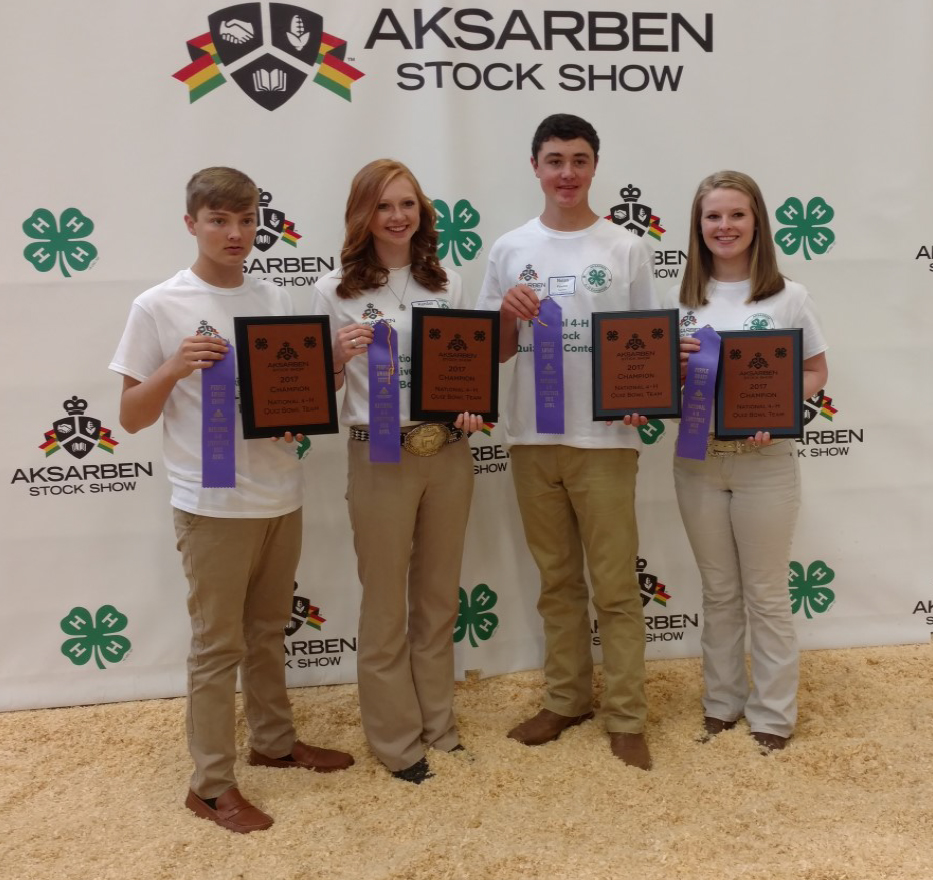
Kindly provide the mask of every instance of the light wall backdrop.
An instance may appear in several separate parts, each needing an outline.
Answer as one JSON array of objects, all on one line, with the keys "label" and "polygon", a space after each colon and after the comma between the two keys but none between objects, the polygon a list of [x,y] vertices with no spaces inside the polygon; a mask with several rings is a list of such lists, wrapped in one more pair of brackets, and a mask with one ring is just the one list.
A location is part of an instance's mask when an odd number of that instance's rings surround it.
[{"label": "light wall backdrop", "polygon": [[[928,343],[933,274],[933,53],[933,5],[926,1],[814,3],[809,0],[691,0],[438,3],[316,0],[299,3],[105,0],[77,3],[10,4],[4,15],[7,48],[1,55],[3,198],[0,202],[0,389],[4,418],[0,433],[2,602],[0,609],[0,710],[170,696],[183,693],[187,644],[186,585],[175,548],[158,427],[130,436],[118,425],[119,377],[106,370],[134,296],[192,262],[195,243],[182,226],[184,183],[200,167],[225,163],[247,171],[267,195],[260,240],[245,268],[301,295],[338,260],[348,182],[362,164],[384,155],[407,162],[439,209],[444,264],[460,273],[475,299],[493,241],[541,210],[541,194],[528,163],[535,125],[550,112],[577,113],[595,124],[603,143],[590,203],[606,216],[619,204],[654,250],[657,291],[663,294],[683,274],[692,194],[703,175],[726,167],[755,176],[767,199],[783,272],[811,289],[830,342],[828,385],[806,407],[805,439],[798,443],[804,499],[788,577],[801,643],[807,648],[923,642],[933,629],[933,488]],[[500,427],[470,439],[477,478],[463,572],[456,666],[486,675],[540,666],[542,654],[536,575],[522,536]],[[296,589],[296,616],[286,640],[291,685],[354,681],[359,586],[344,499],[346,434],[316,438],[300,450],[306,473],[304,549]],[[645,428],[638,485],[641,576],[650,658],[697,656],[701,621],[699,581],[674,501],[671,470],[676,424],[654,421]]]}]

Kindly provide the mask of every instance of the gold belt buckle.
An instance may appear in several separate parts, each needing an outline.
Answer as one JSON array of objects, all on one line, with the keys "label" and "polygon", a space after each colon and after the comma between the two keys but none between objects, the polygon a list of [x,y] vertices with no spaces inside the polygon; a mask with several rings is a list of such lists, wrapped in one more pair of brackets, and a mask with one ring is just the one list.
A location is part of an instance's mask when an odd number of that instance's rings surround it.
[{"label": "gold belt buckle", "polygon": [[450,437],[450,431],[445,425],[437,423],[425,423],[415,427],[404,435],[403,446],[407,451],[417,456],[426,457],[435,455],[446,445]]}]

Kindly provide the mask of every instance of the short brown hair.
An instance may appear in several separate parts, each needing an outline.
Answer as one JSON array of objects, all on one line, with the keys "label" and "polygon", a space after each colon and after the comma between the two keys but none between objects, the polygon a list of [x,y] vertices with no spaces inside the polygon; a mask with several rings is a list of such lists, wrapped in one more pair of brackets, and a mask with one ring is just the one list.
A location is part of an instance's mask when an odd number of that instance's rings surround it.
[{"label": "short brown hair", "polygon": [[359,296],[363,291],[377,288],[387,284],[389,267],[382,266],[376,254],[370,227],[384,189],[394,178],[404,177],[413,187],[419,208],[420,223],[411,240],[411,276],[429,291],[438,292],[444,289],[448,278],[437,257],[438,235],[436,228],[436,210],[409,169],[403,163],[390,159],[378,159],[364,166],[353,178],[345,212],[345,240],[341,253],[342,279],[336,289],[337,296],[347,299]]},{"label": "short brown hair", "polygon": [[218,166],[203,169],[195,173],[188,182],[186,189],[186,207],[188,215],[194,218],[203,206],[211,210],[227,210],[235,212],[246,211],[257,206],[259,199],[259,190],[255,183],[246,174],[230,167]]},{"label": "short brown hair", "polygon": [[707,285],[712,275],[712,255],[704,241],[701,231],[701,218],[702,200],[715,189],[732,189],[748,195],[755,221],[755,232],[750,248],[750,278],[751,286],[749,302],[758,302],[776,294],[785,287],[785,279],[779,271],[767,210],[761,191],[756,182],[748,175],[738,171],[724,170],[708,176],[699,185],[692,204],[687,262],[680,293],[680,304],[693,308],[707,304]]}]

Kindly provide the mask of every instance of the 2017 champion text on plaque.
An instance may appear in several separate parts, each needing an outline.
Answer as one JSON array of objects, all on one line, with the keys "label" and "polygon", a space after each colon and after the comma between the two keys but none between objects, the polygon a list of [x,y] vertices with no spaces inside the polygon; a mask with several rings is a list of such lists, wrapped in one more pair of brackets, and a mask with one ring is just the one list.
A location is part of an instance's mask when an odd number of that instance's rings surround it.
[{"label": "2017 champion text on plaque", "polygon": [[325,316],[284,316],[280,317],[235,317],[236,349],[244,433],[246,439],[281,436],[286,432],[309,434],[336,433],[338,429],[329,318]]},{"label": "2017 champion text on plaque", "polygon": [[593,373],[593,420],[616,420],[634,413],[656,418],[679,417],[681,412],[679,357],[678,310],[672,309],[619,312],[598,312],[592,314]]},{"label": "2017 champion text on plaque", "polygon": [[481,311],[414,308],[412,312],[412,366],[411,419],[451,421],[464,412],[480,415],[487,421],[498,420],[499,316],[498,311]]},{"label": "2017 champion text on plaque", "polygon": [[722,342],[718,375],[715,436],[721,439],[747,438],[759,431],[768,431],[773,438],[800,438],[803,432],[802,329],[797,329],[754,331],[719,331]]}]

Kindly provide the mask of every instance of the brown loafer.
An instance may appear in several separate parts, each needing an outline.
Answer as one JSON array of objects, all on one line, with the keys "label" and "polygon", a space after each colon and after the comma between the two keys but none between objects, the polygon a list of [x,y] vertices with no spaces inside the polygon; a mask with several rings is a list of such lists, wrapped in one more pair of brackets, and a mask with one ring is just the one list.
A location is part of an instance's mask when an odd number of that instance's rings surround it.
[{"label": "brown loafer", "polygon": [[278,758],[272,758],[258,753],[255,749],[251,750],[248,759],[249,765],[282,768],[302,768],[320,772],[331,772],[346,769],[354,764],[354,758],[349,754],[341,751],[308,745],[300,741],[296,740],[289,755]]},{"label": "brown loafer", "polygon": [[727,721],[705,715],[704,720],[704,734],[699,739],[700,742],[708,742],[715,736],[725,731],[734,729],[737,724],[737,720]]},{"label": "brown loafer", "polygon": [[229,830],[239,833],[247,833],[267,829],[273,825],[273,819],[246,800],[235,787],[216,798],[216,808],[212,807],[190,790],[185,801],[185,806],[201,818],[208,819]]},{"label": "brown loafer", "polygon": [[610,732],[610,747],[613,755],[623,761],[626,765],[645,770],[651,770],[652,763],[646,739],[643,733],[632,733]]},{"label": "brown loafer", "polygon": [[593,711],[581,715],[569,717],[560,715],[547,709],[542,709],[534,716],[518,725],[508,732],[507,736],[525,745],[540,745],[557,739],[564,730],[570,727],[578,725],[594,717]]},{"label": "brown loafer", "polygon": [[784,737],[774,734],[753,731],[752,736],[756,742],[762,749],[765,754],[778,750],[783,750],[791,737]]}]

